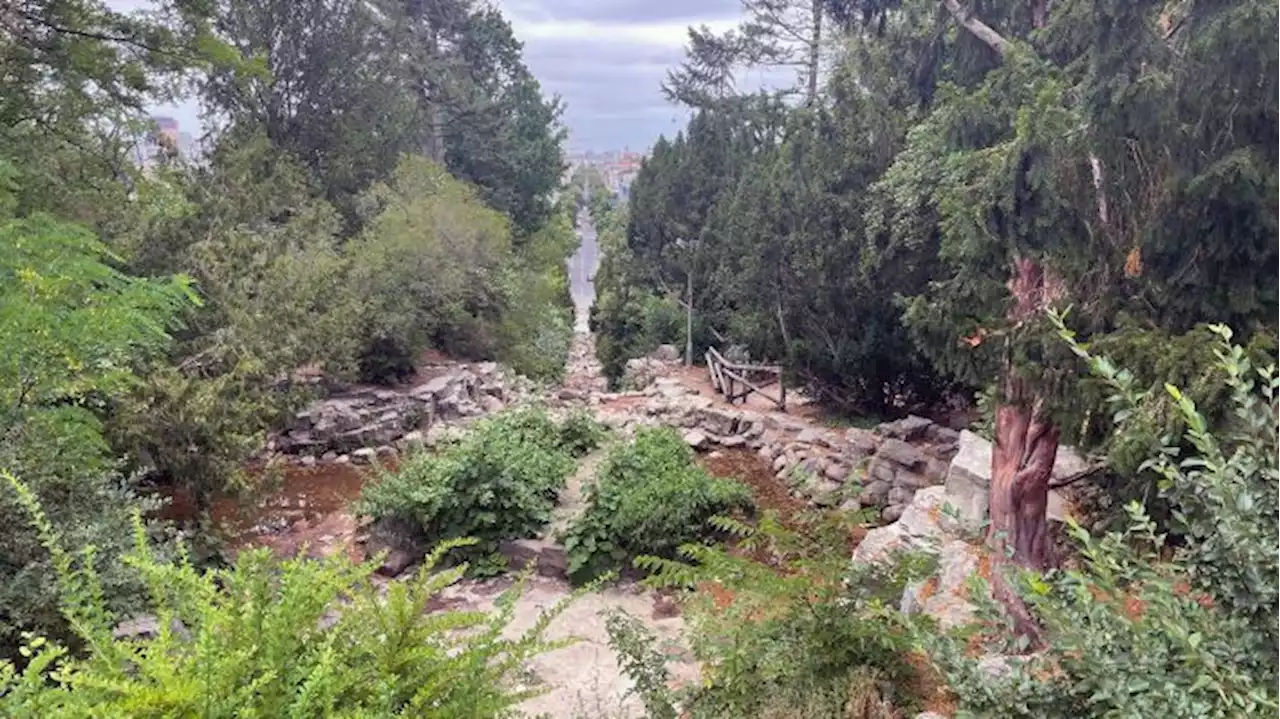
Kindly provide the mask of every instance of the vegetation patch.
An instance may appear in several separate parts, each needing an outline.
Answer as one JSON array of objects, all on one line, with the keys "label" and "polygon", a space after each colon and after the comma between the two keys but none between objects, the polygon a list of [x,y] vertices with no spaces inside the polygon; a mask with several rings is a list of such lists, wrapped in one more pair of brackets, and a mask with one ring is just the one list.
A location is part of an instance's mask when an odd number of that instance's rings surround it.
[{"label": "vegetation patch", "polygon": [[534,692],[513,690],[527,659],[561,645],[542,638],[546,625],[568,602],[553,607],[525,635],[504,639],[521,584],[508,591],[491,614],[466,611],[426,611],[433,597],[465,574],[465,565],[437,573],[431,570],[447,552],[469,543],[459,539],[437,546],[413,581],[392,583],[384,594],[368,580],[377,563],[353,565],[340,554],[321,560],[299,559],[277,564],[265,549],[243,552],[230,568],[200,572],[185,559],[164,563],[151,553],[140,521],[135,519],[135,548],[128,560],[148,590],[155,621],[148,637],[113,637],[114,616],[103,603],[90,549],[76,558],[62,550],[59,537],[30,491],[8,473],[4,475],[34,515],[43,541],[51,553],[63,594],[62,609],[86,651],[78,655],[39,636],[28,635],[21,649],[24,667],[0,661],[0,715],[21,719],[188,716],[217,717],[501,717]]},{"label": "vegetation patch", "polygon": [[707,522],[712,516],[752,505],[749,488],[735,481],[712,477],[694,462],[694,453],[673,429],[639,429],[632,441],[616,446],[606,458],[595,483],[587,489],[587,508],[568,529],[564,538],[571,577],[577,581],[589,580],[609,570],[625,566],[632,558],[645,554],[673,557],[681,544],[712,536],[716,530]]},{"label": "vegetation patch", "polygon": [[436,453],[417,452],[404,459],[395,470],[384,472],[365,489],[357,506],[358,512],[380,519],[405,520],[431,542],[471,536],[478,541],[465,552],[472,556],[493,555],[503,540],[533,536],[549,522],[558,493],[575,467],[573,452],[581,449],[582,438],[576,428],[568,442],[560,427],[540,408],[519,408],[477,422],[464,438]]},{"label": "vegetation patch", "polygon": [[770,511],[754,527],[723,517],[713,520],[717,527],[740,538],[735,549],[694,544],[681,546],[679,560],[645,555],[636,562],[654,574],[645,582],[657,588],[682,589],[692,651],[705,666],[703,683],[677,692],[666,687],[666,668],[644,628],[628,617],[609,621],[611,644],[622,656],[622,664],[634,678],[651,717],[892,717],[918,705],[912,693],[920,683],[919,670],[910,660],[916,624],[928,621],[900,614],[895,607],[907,582],[926,573],[930,565],[924,557],[908,557],[896,567],[850,567],[847,546],[850,519],[834,515],[807,517],[803,533],[788,528]]}]

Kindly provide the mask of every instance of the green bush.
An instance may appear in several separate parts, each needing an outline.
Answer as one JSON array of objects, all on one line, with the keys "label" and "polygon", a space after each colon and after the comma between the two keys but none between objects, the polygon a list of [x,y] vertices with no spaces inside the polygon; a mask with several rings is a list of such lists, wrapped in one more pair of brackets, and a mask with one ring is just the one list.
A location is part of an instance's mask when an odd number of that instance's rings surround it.
[{"label": "green bush", "polygon": [[571,577],[579,581],[593,578],[609,570],[625,565],[631,558],[644,554],[672,557],[680,545],[710,536],[713,530],[708,521],[712,516],[752,504],[749,489],[736,481],[714,478],[694,462],[693,452],[673,429],[640,429],[632,441],[616,446],[605,460],[596,482],[587,489],[587,507],[568,529],[564,538]]},{"label": "green bush", "polygon": [[[1012,663],[1007,677],[994,678],[966,655],[967,643],[948,638],[928,641],[966,716],[1082,717],[1225,717],[1275,715],[1277,711],[1277,514],[1277,375],[1274,365],[1255,369],[1242,348],[1230,345],[1230,332],[1217,326],[1219,368],[1231,390],[1235,411],[1224,426],[1212,428],[1196,407],[1177,387],[1165,386],[1182,415],[1192,456],[1181,456],[1176,438],[1167,438],[1146,465],[1160,472],[1162,498],[1170,503],[1180,542],[1172,549],[1139,503],[1129,504],[1130,530],[1095,539],[1076,525],[1070,531],[1080,547],[1082,566],[1043,576],[1028,574],[1015,578],[1014,586],[1041,627],[1044,650],[1029,660]],[[1134,375],[1089,352],[1063,331],[1072,346],[1111,387],[1119,430],[1153,398],[1135,390]],[[1003,605],[985,601],[984,612],[998,626],[1008,626]]]},{"label": "green bush", "polygon": [[533,536],[549,521],[558,494],[576,463],[561,443],[560,430],[541,409],[512,409],[477,423],[461,441],[434,454],[419,452],[406,457],[394,471],[385,472],[364,489],[357,511],[375,518],[407,521],[431,542],[471,536],[478,541],[470,553],[490,556],[503,540]]},{"label": "green bush", "polygon": [[636,683],[651,716],[686,716],[696,719],[740,719],[750,717],[901,717],[892,710],[911,708],[918,674],[908,658],[913,646],[915,618],[900,614],[895,607],[905,585],[928,570],[927,562],[911,556],[895,567],[851,567],[848,558],[849,518],[834,515],[806,518],[795,530],[782,526],[772,514],[766,514],[755,528],[723,517],[712,521],[742,539],[733,552],[720,547],[688,544],[680,549],[682,562],[648,555],[636,563],[654,573],[645,583],[658,588],[695,590],[685,595],[684,606],[691,651],[704,665],[703,682],[680,692],[667,690],[665,669],[642,629],[619,619],[608,622],[611,644],[621,656],[620,662]]},{"label": "green bush", "polygon": [[[134,478],[120,475],[120,465],[107,442],[103,419],[113,407],[112,401],[142,382],[137,370],[165,355],[179,314],[195,303],[189,278],[139,279],[119,272],[107,247],[85,228],[41,216],[13,220],[0,218],[0,468],[24,474],[32,491],[73,542],[98,546],[93,568],[101,574],[105,602],[118,609],[136,605],[137,583],[119,561],[126,550],[130,512],[155,507],[137,496]],[[7,490],[0,495],[0,622],[0,656],[8,656],[21,631],[35,631],[51,637],[65,638],[69,631],[56,609],[56,589],[46,552],[23,518],[23,511]]]},{"label": "green bush", "polygon": [[584,456],[599,447],[609,437],[609,431],[607,427],[595,419],[589,412],[582,410],[575,410],[561,421],[559,430],[560,440],[560,445],[573,456],[578,457]]},{"label": "green bush", "polygon": [[6,473],[31,512],[54,559],[63,590],[63,611],[87,648],[85,656],[73,656],[62,646],[31,636],[20,650],[27,664],[20,670],[8,662],[0,663],[0,715],[21,719],[124,717],[467,717],[506,717],[516,704],[534,693],[515,689],[526,659],[555,646],[541,638],[546,625],[565,605],[553,607],[530,630],[517,638],[504,638],[521,585],[507,591],[491,614],[468,611],[427,611],[432,598],[463,575],[465,567],[434,573],[432,567],[449,549],[466,544],[460,540],[438,546],[414,581],[391,583],[384,595],[369,579],[377,564],[353,565],[340,554],[320,561],[300,559],[277,564],[265,550],[246,551],[226,570],[199,572],[186,560],[166,564],[152,557],[139,523],[131,563],[148,587],[158,630],[154,638],[113,638],[114,618],[102,603],[90,561],[77,570],[32,494]]},{"label": "green bush", "polygon": [[[1162,537],[1155,533],[1155,526],[1136,503],[1129,507],[1135,524],[1127,533],[1112,533],[1097,541],[1077,525],[1070,529],[1080,548],[1084,566],[1041,578],[1029,573],[1013,583],[1042,629],[1046,649],[1028,658],[1007,660],[1007,672],[998,676],[966,652],[970,644],[962,638],[925,636],[925,642],[960,704],[961,716],[1034,717],[1038,719],[1090,717],[1230,717],[1275,715],[1278,708],[1276,692],[1276,657],[1246,615],[1230,613],[1210,595],[1194,589],[1185,566],[1161,560]],[[988,599],[979,601],[983,617],[1013,637],[1003,606]],[[999,642],[1010,652],[1022,649],[1015,643]]]}]

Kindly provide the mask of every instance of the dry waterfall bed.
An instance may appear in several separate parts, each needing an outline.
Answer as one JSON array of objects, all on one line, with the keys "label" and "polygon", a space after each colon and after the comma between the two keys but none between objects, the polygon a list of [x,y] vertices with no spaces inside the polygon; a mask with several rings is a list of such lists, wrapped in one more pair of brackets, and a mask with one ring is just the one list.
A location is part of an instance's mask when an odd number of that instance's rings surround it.
[{"label": "dry waterfall bed", "polygon": [[[575,337],[565,384],[546,395],[534,395],[517,383],[510,388],[500,367],[440,362],[401,387],[360,393],[356,402],[340,398],[307,411],[291,431],[294,442],[278,442],[276,449],[323,447],[371,435],[383,443],[367,452],[380,463],[392,462],[405,436],[415,441],[437,436],[502,407],[536,398],[553,407],[585,407],[626,435],[639,426],[669,425],[679,428],[699,452],[699,462],[714,476],[738,479],[750,488],[758,511],[775,511],[784,524],[798,530],[819,512],[868,508],[884,513],[885,527],[852,529],[848,551],[871,562],[882,549],[942,546],[940,575],[909,591],[903,608],[952,619],[966,617],[969,609],[961,584],[977,554],[938,509],[942,501],[954,501],[973,513],[985,509],[964,504],[981,491],[984,440],[913,417],[873,430],[825,427],[815,409],[801,405],[787,413],[725,404],[696,369],[668,362],[640,391],[608,393],[586,334]],[[660,638],[677,684],[697,681],[701,670],[680,640],[685,624],[670,595],[624,583],[578,599],[549,627],[549,639],[576,638],[575,643],[540,657],[529,666],[533,682],[546,691],[522,707],[530,714],[569,719],[584,716],[636,717],[644,715],[608,643],[604,615],[619,608],[637,617]],[[357,560],[365,558],[359,522],[346,508],[362,488],[368,469],[331,456],[289,463],[279,487],[243,516],[223,507],[222,514],[238,546],[267,546],[280,555],[345,553]],[[532,625],[543,612],[574,592],[555,559],[544,572],[536,552],[563,553],[549,533],[534,554],[540,566],[516,604],[512,633]],[[488,610],[511,579],[465,580],[445,591],[432,608]],[[947,694],[924,658],[919,656],[919,697],[929,710],[950,716]],[[562,527],[581,504],[581,488],[599,454],[588,457],[563,497],[556,524]],[[424,416],[405,419],[405,408],[430,407]],[[408,562],[389,574],[409,573],[414,566]],[[316,430],[333,431],[329,439]]]}]

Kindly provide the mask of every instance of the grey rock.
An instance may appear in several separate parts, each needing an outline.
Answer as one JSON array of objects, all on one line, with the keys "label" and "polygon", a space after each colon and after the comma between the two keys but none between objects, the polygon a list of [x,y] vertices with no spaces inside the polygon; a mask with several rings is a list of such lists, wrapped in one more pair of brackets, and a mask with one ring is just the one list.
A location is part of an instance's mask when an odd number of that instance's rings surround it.
[{"label": "grey rock", "polygon": [[335,461],[338,464],[350,464],[352,460],[350,455],[344,454],[337,457]]},{"label": "grey rock", "polygon": [[451,386],[457,379],[451,375],[442,375],[432,379],[411,389],[410,394],[415,396],[434,395],[441,395],[451,388]]},{"label": "grey rock", "polygon": [[850,472],[848,468],[836,462],[833,461],[828,463],[823,473],[828,479],[838,483],[844,483],[848,477]]},{"label": "grey rock", "polygon": [[926,418],[913,415],[891,422],[877,425],[876,432],[884,436],[904,440],[914,440],[922,437],[933,423]]},{"label": "grey rock", "polygon": [[773,460],[772,467],[775,472],[780,472],[784,470],[789,463],[789,458],[784,454],[780,454]]},{"label": "grey rock", "polygon": [[840,511],[852,513],[860,511],[862,508],[858,500],[851,498],[845,498],[839,506]]},{"label": "grey rock", "polygon": [[958,431],[942,425],[932,424],[927,433],[928,438],[937,444],[946,445],[953,445],[958,442],[960,434]]},{"label": "grey rock", "polygon": [[947,630],[973,622],[976,613],[975,606],[964,596],[969,577],[977,570],[980,550],[961,540],[951,539],[943,543],[937,552],[938,566],[936,577],[928,580],[915,582],[905,588],[901,603],[901,610],[905,613],[923,613],[937,620],[941,629]]},{"label": "grey rock", "polygon": [[905,509],[905,505],[899,504],[891,504],[883,509],[881,513],[881,518],[886,522],[896,522],[903,514]]},{"label": "grey rock", "polygon": [[911,469],[916,469],[925,465],[927,458],[919,449],[899,439],[890,438],[885,440],[880,446],[876,454],[876,458],[890,461],[898,465]]},{"label": "grey rock", "polygon": [[334,451],[330,450],[323,453],[321,457],[321,461],[330,462],[334,461],[338,458],[338,454]]},{"label": "grey rock", "polygon": [[890,489],[887,498],[888,503],[892,505],[897,504],[905,504],[910,501],[915,491],[901,486],[896,486]]},{"label": "grey rock", "polygon": [[357,449],[350,453],[350,460],[360,464],[368,464],[373,461],[377,454],[376,449],[371,447],[365,447]]},{"label": "grey rock", "polygon": [[408,551],[401,549],[393,549],[387,553],[382,563],[376,571],[377,574],[388,577],[396,577],[403,573],[406,569],[416,561],[417,557]]},{"label": "grey rock", "polygon": [[896,551],[912,551],[936,546],[944,536],[934,516],[942,502],[945,490],[941,487],[927,487],[916,492],[911,502],[896,521],[889,525],[871,530],[855,550],[853,560],[864,562],[876,562],[888,557]]},{"label": "grey rock", "polygon": [[874,454],[879,444],[879,437],[874,433],[865,429],[855,428],[850,428],[845,431],[846,443],[855,457],[860,457]]},{"label": "grey rock", "polygon": [[1090,469],[1091,464],[1072,446],[1059,446],[1052,474],[1052,479],[1061,481]]},{"label": "grey rock", "polygon": [[705,447],[709,442],[708,434],[698,429],[691,429],[683,435],[684,442],[694,449],[700,449]]},{"label": "grey rock", "polygon": [[305,455],[299,458],[299,464],[303,467],[313,467],[317,464],[317,460],[314,456],[310,455]]},{"label": "grey rock", "polygon": [[[159,636],[161,628],[158,617],[150,614],[142,614],[121,622],[113,628],[113,637],[118,640],[135,639],[153,639]],[[190,633],[182,622],[175,618],[170,621],[170,631],[184,639],[190,639]]]},{"label": "grey rock", "polygon": [[906,470],[899,470],[895,476],[895,485],[912,490],[936,484],[931,478],[923,474]]},{"label": "grey rock", "polygon": [[989,491],[992,454],[992,446],[990,442],[966,430],[960,433],[958,454],[952,459],[945,482],[946,492],[945,502],[952,508],[963,529],[976,532],[987,517],[989,502]]},{"label": "grey rock", "polygon": [[480,397],[478,404],[485,413],[495,413],[501,411],[505,406],[501,400],[494,396],[486,394]]},{"label": "grey rock", "polygon": [[543,576],[554,578],[566,578],[568,570],[568,558],[564,547],[548,540],[538,539],[521,539],[502,542],[499,547],[499,552],[507,558],[512,569],[519,571],[533,564],[537,573]]},{"label": "grey rock", "polygon": [[814,428],[806,428],[797,435],[794,441],[800,443],[812,444],[824,447],[830,447],[830,443],[822,431]]},{"label": "grey rock", "polygon": [[413,447],[422,445],[425,439],[424,434],[421,430],[414,430],[407,433],[397,440],[397,444],[403,450],[407,450]]},{"label": "grey rock", "polygon": [[889,483],[882,480],[873,479],[864,486],[859,496],[859,501],[866,505],[883,505],[885,502],[892,487]]},{"label": "grey rock", "polygon": [[895,481],[896,475],[896,469],[892,463],[877,456],[873,458],[869,467],[869,475],[875,479],[891,484]]},{"label": "grey rock", "polygon": [[700,424],[710,432],[720,435],[729,435],[735,433],[739,416],[737,412],[729,411],[713,407],[706,407],[697,411]]},{"label": "grey rock", "polygon": [[732,448],[744,446],[747,442],[747,438],[741,435],[733,435],[720,438],[720,444],[727,448]]},{"label": "grey rock", "polygon": [[673,345],[669,344],[664,344],[659,346],[649,355],[655,359],[664,362],[675,362],[681,359],[681,351]]}]

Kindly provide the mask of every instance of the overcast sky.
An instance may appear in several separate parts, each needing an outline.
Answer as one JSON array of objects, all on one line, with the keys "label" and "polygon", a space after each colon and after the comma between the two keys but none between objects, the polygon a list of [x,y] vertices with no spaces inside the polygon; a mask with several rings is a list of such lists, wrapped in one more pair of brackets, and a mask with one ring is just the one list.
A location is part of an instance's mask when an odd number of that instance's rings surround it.
[{"label": "overcast sky", "polygon": [[[525,61],[541,83],[544,93],[561,95],[567,105],[564,120],[570,131],[569,150],[645,149],[661,134],[674,135],[687,121],[687,113],[663,100],[659,85],[667,70],[681,61],[687,26],[705,23],[718,30],[734,26],[740,14],[740,0],[496,0],[524,46]],[[183,130],[199,134],[199,110],[194,100],[156,109],[156,113],[174,115]],[[125,9],[147,4],[145,0],[107,0],[110,6]]]}]

